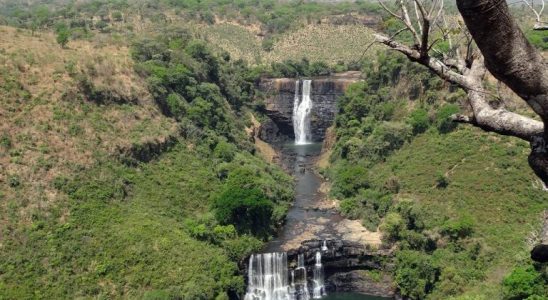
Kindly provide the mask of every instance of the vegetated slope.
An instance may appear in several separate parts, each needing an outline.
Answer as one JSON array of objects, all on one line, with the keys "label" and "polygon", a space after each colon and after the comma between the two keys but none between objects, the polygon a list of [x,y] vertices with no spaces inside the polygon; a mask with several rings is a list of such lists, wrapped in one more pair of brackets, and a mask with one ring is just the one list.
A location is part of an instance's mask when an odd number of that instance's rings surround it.
[{"label": "vegetated slope", "polygon": [[356,62],[369,57],[369,53],[373,53],[377,48],[376,46],[368,50],[373,52],[364,52],[368,45],[373,43],[372,30],[362,25],[338,25],[323,24],[304,26],[294,31],[286,33],[277,39],[272,50],[264,55],[266,62],[279,61],[287,59],[298,59],[305,57],[311,61],[323,61],[331,65],[341,62]]},{"label": "vegetated slope", "polygon": [[[28,32],[5,28],[10,35],[10,48],[2,52],[7,85],[2,85],[5,104],[2,108],[2,166],[2,193],[0,250],[0,299],[45,298],[49,299],[106,297],[111,298],[171,298],[210,299],[243,292],[243,280],[236,265],[247,255],[261,246],[284,216],[292,198],[292,182],[288,175],[254,155],[255,150],[245,131],[248,107],[252,105],[254,78],[245,64],[218,57],[203,41],[195,40],[184,30],[170,29],[157,36],[143,36],[132,48],[135,66],[127,48],[93,49],[88,42],[71,42],[68,49],[61,49],[47,33],[33,38]],[[13,67],[7,57],[15,58]]]},{"label": "vegetated slope", "polygon": [[[57,186],[69,195],[70,203],[50,211],[55,216],[65,209],[71,213],[62,222],[38,213],[29,229],[21,229],[26,239],[4,247],[10,253],[3,253],[2,273],[0,280],[1,298],[16,299],[38,296],[49,298],[96,297],[121,298],[157,298],[187,297],[191,299],[212,299],[219,295],[226,295],[226,291],[243,293],[243,278],[238,275],[237,262],[248,253],[257,250],[263,243],[250,235],[238,235],[233,225],[225,226],[215,225],[214,217],[210,211],[211,196],[222,190],[223,182],[218,176],[220,160],[205,151],[180,144],[156,161],[133,168],[114,161],[103,162],[73,179],[58,180]],[[237,155],[227,169],[259,166],[263,170],[269,166],[258,159],[244,153]],[[273,189],[277,182],[290,183],[280,172],[275,179],[264,173],[265,188]]]},{"label": "vegetated slope", "polygon": [[[89,166],[99,157],[112,155],[135,144],[164,140],[176,133],[175,122],[163,116],[156,107],[144,81],[135,74],[128,48],[108,47],[94,48],[94,44],[84,41],[72,42],[69,49],[61,49],[52,34],[42,33],[32,36],[30,32],[7,27],[0,27],[0,73],[0,114],[2,121],[0,125],[0,166],[0,191],[3,228],[9,228],[8,224],[30,225],[33,214],[38,213],[59,199],[59,194],[50,186],[53,179],[60,174],[72,173]],[[4,231],[0,237],[0,246],[5,236],[10,234]],[[8,220],[8,215],[14,216]]]},{"label": "vegetated slope", "polygon": [[[440,282],[433,291],[432,298],[441,298],[462,293],[487,299],[502,298],[501,282],[517,266],[529,264],[530,239],[532,234],[538,230],[541,212],[548,207],[548,198],[540,183],[530,169],[525,158],[530,150],[527,144],[518,140],[486,133],[474,128],[462,128],[447,134],[442,134],[432,131],[422,134],[387,158],[386,162],[375,165],[368,170],[373,186],[382,186],[391,178],[397,178],[401,188],[395,196],[396,201],[410,201],[420,204],[426,215],[424,219],[425,227],[445,231],[455,222],[470,222],[470,236],[463,244],[477,244],[483,257],[480,265],[468,266],[467,260],[473,261],[470,257],[465,257],[443,250],[434,251],[434,259],[440,268]],[[440,245],[444,243],[450,244],[451,236],[437,241]],[[475,279],[473,273],[475,268],[479,268],[481,273]],[[447,181],[447,187],[440,187],[440,181]]]},{"label": "vegetated slope", "polygon": [[375,46],[367,52],[363,51],[373,41],[372,30],[362,25],[348,25],[318,24],[302,26],[279,35],[271,41],[272,45],[265,49],[263,39],[257,36],[253,29],[236,24],[223,23],[201,27],[201,34],[212,44],[230,53],[234,58],[247,60],[247,62],[268,64],[275,62],[279,62],[290,59],[295,60],[306,58],[311,62],[320,61],[333,65],[339,62],[355,62],[370,56],[379,47]]},{"label": "vegetated slope", "polygon": [[[344,98],[340,99],[336,127],[337,141],[333,149],[332,164],[326,171],[333,181],[332,194],[341,200],[340,209],[347,217],[359,219],[371,230],[382,230],[385,243],[394,247],[396,256],[393,275],[398,288],[402,294],[414,299],[446,299],[450,297],[492,299],[537,296],[545,295],[546,279],[541,265],[533,265],[528,255],[531,236],[538,231],[542,211],[548,207],[548,198],[541,184],[527,165],[528,144],[516,139],[483,132],[479,129],[457,125],[449,120],[450,116],[460,110],[466,111],[466,101],[461,92],[401,57],[381,53],[375,62],[364,69],[366,80],[349,87]],[[526,110],[518,101],[511,109]]]}]

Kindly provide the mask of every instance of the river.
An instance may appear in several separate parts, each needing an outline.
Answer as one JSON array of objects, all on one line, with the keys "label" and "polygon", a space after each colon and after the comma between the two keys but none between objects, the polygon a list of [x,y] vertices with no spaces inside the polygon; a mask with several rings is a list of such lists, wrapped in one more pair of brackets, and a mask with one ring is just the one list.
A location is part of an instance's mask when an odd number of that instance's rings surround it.
[{"label": "river", "polygon": [[[313,105],[310,93],[311,80],[302,80],[302,97],[299,92],[300,81],[296,81],[293,115],[295,142],[279,145],[282,166],[295,176],[295,197],[293,205],[289,210],[284,225],[274,239],[269,242],[261,252],[251,255],[247,267],[247,281],[248,285],[244,300],[306,300],[313,299],[350,300],[365,300],[388,299],[352,293],[339,293],[336,285],[325,281],[326,271],[323,264],[323,256],[332,258],[336,256],[345,258],[344,263],[347,267],[350,262],[345,259],[353,255],[352,252],[341,252],[343,242],[352,244],[359,253],[368,247],[376,247],[381,245],[379,233],[369,232],[361,224],[359,220],[347,220],[338,213],[335,200],[328,199],[329,185],[317,172],[315,163],[322,150],[322,143],[311,143],[310,112]],[[304,253],[302,246],[310,241],[316,244],[314,252]],[[352,268],[357,267],[354,261]],[[368,288],[376,285],[368,284]]]}]

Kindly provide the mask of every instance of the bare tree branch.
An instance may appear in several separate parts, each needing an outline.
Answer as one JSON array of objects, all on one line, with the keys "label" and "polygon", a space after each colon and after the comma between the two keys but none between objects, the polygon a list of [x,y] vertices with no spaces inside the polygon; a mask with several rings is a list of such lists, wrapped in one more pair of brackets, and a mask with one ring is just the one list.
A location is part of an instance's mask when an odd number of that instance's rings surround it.
[{"label": "bare tree branch", "polygon": [[394,17],[403,21],[403,17],[399,15],[398,15],[392,11],[386,6],[382,0],[378,0],[379,4],[383,7],[383,9],[393,16]]},{"label": "bare tree branch", "polygon": [[461,86],[467,84],[464,76],[451,70],[449,67],[439,60],[435,58],[429,57],[421,57],[420,52],[409,47],[390,38],[380,34],[374,34],[374,36],[378,42],[383,44],[407,56],[410,60],[418,62],[422,64],[427,67],[443,79]]},{"label": "bare tree branch", "polygon": [[[393,37],[389,37],[379,34],[375,34],[375,39],[388,47],[405,55],[411,60],[425,66],[441,78],[459,86],[466,91],[473,113],[473,117],[455,117],[455,121],[472,124],[484,130],[517,137],[529,141],[543,132],[544,126],[542,122],[521,115],[502,108],[492,108],[486,98],[490,96],[483,85],[486,70],[482,56],[474,57],[472,50],[472,38],[465,33],[467,52],[467,61],[451,58],[438,59],[429,55],[431,48],[441,39],[436,39],[429,47],[428,42],[430,30],[430,23],[429,19],[438,6],[435,2],[428,13],[421,0],[413,0],[416,5],[419,17],[422,18],[422,39],[419,50],[396,41]],[[445,30],[441,30],[445,37]]]},{"label": "bare tree branch", "polygon": [[419,28],[419,31],[422,36],[423,33],[422,25],[421,21],[421,17],[419,15],[419,11],[418,6],[415,0],[414,2],[414,6],[415,14],[417,19],[417,23]]},{"label": "bare tree branch", "polygon": [[458,0],[457,4],[468,28],[481,51],[485,57],[486,66],[493,75],[509,87],[528,103],[535,112],[547,123],[548,119],[548,66],[538,51],[529,43],[510,13],[506,1],[492,0]]},{"label": "bare tree branch", "polygon": [[537,23],[541,23],[541,17],[545,7],[545,1],[543,0],[541,0],[541,7],[539,11],[536,10],[534,6],[534,1],[530,1],[532,2],[530,3],[526,0],[522,0],[522,2],[526,4],[532,11],[535,14]]},{"label": "bare tree branch", "polygon": [[411,32],[417,44],[417,45],[421,45],[421,40],[418,35],[416,30],[413,26],[410,19],[407,7],[407,1],[401,0],[399,0],[402,12],[402,16],[403,16],[402,20]]}]

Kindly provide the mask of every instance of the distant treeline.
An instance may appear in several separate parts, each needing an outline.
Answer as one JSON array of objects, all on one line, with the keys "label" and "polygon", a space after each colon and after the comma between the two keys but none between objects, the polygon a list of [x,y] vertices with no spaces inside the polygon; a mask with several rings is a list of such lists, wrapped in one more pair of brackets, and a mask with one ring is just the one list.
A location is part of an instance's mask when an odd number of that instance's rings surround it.
[{"label": "distant treeline", "polygon": [[380,8],[377,4],[367,1],[324,3],[297,1],[280,2],[272,0],[247,0],[231,1],[165,0],[159,1],[147,0],[141,1],[113,0],[95,0],[76,3],[76,1],[45,1],[25,2],[9,0],[0,5],[0,24],[31,28],[41,28],[53,26],[57,21],[65,19],[76,20],[80,22],[89,22],[93,24],[101,21],[106,23],[124,21],[126,15],[138,16],[141,20],[145,18],[154,21],[164,21],[168,19],[167,11],[173,12],[176,16],[212,24],[216,22],[216,17],[244,22],[260,23],[264,32],[268,34],[275,34],[290,29],[297,21],[316,22],[327,16],[355,13],[380,13]]}]

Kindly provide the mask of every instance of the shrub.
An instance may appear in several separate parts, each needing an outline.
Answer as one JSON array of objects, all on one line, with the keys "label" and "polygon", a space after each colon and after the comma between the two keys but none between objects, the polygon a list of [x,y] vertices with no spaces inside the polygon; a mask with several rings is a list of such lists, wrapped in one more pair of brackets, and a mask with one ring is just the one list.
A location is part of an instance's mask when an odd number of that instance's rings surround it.
[{"label": "shrub", "polygon": [[309,68],[309,72],[310,76],[326,76],[330,75],[331,71],[331,70],[328,65],[324,62],[315,62],[311,64]]},{"label": "shrub", "polygon": [[427,111],[421,108],[419,108],[412,112],[409,117],[408,122],[411,125],[413,134],[416,135],[421,133],[427,130],[430,124],[430,122]]},{"label": "shrub", "polygon": [[545,295],[547,282],[543,279],[541,274],[534,269],[533,266],[527,266],[523,267],[519,267],[513,270],[511,274],[504,278],[503,283],[503,294],[505,299],[534,299],[532,296],[536,295],[541,296]]},{"label": "shrub", "polygon": [[273,50],[274,46],[274,40],[270,38],[267,38],[263,40],[261,45],[263,50],[267,52],[269,52]]},{"label": "shrub", "polygon": [[6,149],[10,149],[12,146],[12,144],[10,136],[6,134],[3,134],[0,138],[0,147],[2,147]]},{"label": "shrub", "polygon": [[530,30],[526,32],[526,36],[529,41],[530,41],[532,45],[539,49],[546,50],[548,50],[548,35],[547,35],[542,31],[540,31]]},{"label": "shrub", "polygon": [[457,105],[453,104],[447,104],[440,108],[436,115],[436,126],[440,133],[447,133],[453,130],[457,127],[457,123],[453,122],[450,118],[452,115],[458,113],[460,109]]},{"label": "shrub", "polygon": [[121,12],[120,11],[116,11],[112,13],[112,18],[113,16],[114,21],[119,22],[123,20],[123,17]]},{"label": "shrub", "polygon": [[164,300],[171,299],[170,294],[168,291],[162,290],[152,290],[144,293],[143,298],[145,300]]},{"label": "shrub", "polygon": [[385,122],[374,129],[374,130],[367,140],[367,153],[371,159],[382,159],[388,156],[389,154],[403,146],[405,142],[409,140],[410,136],[410,130],[404,123],[390,122]]},{"label": "shrub", "polygon": [[15,175],[12,175],[8,177],[8,183],[10,187],[15,188],[21,185],[21,180],[19,176]]},{"label": "shrub", "polygon": [[386,239],[391,242],[394,242],[400,239],[402,231],[405,229],[406,225],[403,219],[400,214],[393,212],[387,214],[383,221],[381,225],[381,229],[383,232]]},{"label": "shrub", "polygon": [[389,192],[395,194],[396,194],[399,192],[400,188],[400,182],[398,177],[396,176],[390,176],[386,181],[384,185],[384,189]]},{"label": "shrub", "polygon": [[353,219],[358,217],[359,215],[359,206],[355,198],[348,198],[348,199],[341,200],[339,209],[343,216]]},{"label": "shrub", "polygon": [[444,173],[440,172],[439,172],[436,177],[436,187],[441,188],[446,188],[449,184],[449,179]]},{"label": "shrub", "polygon": [[102,20],[98,21],[95,25],[95,29],[96,28],[102,32],[103,32],[107,31],[108,25],[109,24]]},{"label": "shrub", "polygon": [[226,252],[227,251],[229,258],[235,261],[239,261],[240,259],[260,250],[263,244],[260,240],[252,236],[248,235],[243,235],[238,238],[234,239],[228,239],[223,241],[222,245]]},{"label": "shrub", "polygon": [[56,39],[57,43],[63,48],[65,48],[69,40],[70,35],[71,35],[69,30],[66,25],[65,26],[61,26],[57,28],[56,33],[57,34]]},{"label": "shrub", "polygon": [[461,238],[469,237],[473,232],[474,222],[471,217],[467,216],[463,216],[457,220],[449,220],[444,223],[441,229],[441,233],[449,237],[454,240]]},{"label": "shrub", "polygon": [[179,119],[184,116],[188,108],[188,104],[185,99],[180,96],[181,95],[174,93],[170,93],[166,99],[167,108],[169,109],[169,113],[174,117],[178,119]]},{"label": "shrub", "polygon": [[233,160],[236,152],[236,148],[234,145],[229,143],[225,141],[220,141],[215,147],[214,152],[214,156],[226,162],[229,162]]},{"label": "shrub", "polygon": [[332,191],[335,196],[349,197],[355,194],[359,189],[364,188],[369,188],[370,184],[369,181],[369,177],[366,168],[362,166],[356,165],[351,165],[345,164],[337,169],[336,172],[335,180]]},{"label": "shrub", "polygon": [[396,263],[395,278],[396,283],[402,295],[414,299],[424,299],[427,294],[432,290],[438,278],[440,272],[439,267],[435,265],[430,255],[425,254],[421,252],[408,250],[403,250],[398,253],[396,257],[397,261]]}]

